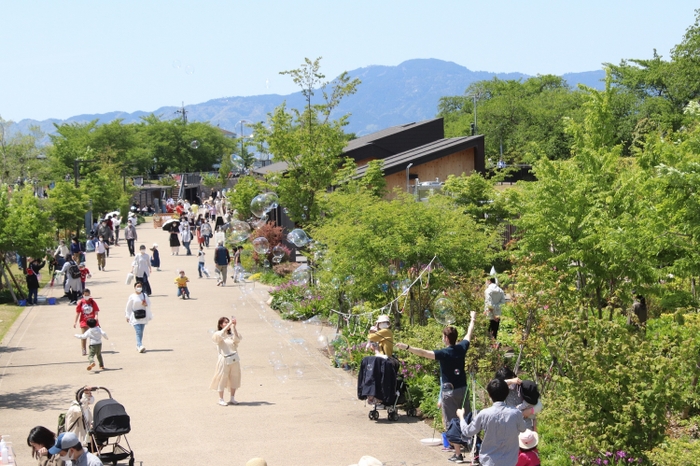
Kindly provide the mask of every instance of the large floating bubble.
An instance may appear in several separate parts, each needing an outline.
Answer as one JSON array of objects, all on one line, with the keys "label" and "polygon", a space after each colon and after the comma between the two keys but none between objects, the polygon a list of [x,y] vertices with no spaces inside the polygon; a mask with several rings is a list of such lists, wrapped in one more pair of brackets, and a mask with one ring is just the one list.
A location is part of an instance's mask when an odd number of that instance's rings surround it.
[{"label": "large floating bubble", "polygon": [[311,269],[307,264],[303,264],[297,268],[292,274],[292,280],[302,285],[309,283]]},{"label": "large floating bubble", "polygon": [[265,202],[264,195],[261,194],[254,197],[250,205],[250,209],[254,216],[259,218],[263,216],[266,211],[265,206]]},{"label": "large floating bubble", "polygon": [[320,335],[317,339],[317,343],[319,347],[319,348],[324,349],[328,347],[329,343],[328,338],[324,335]]},{"label": "large floating bubble", "polygon": [[287,235],[287,239],[296,246],[300,248],[305,246],[309,243],[310,239],[305,232],[301,229],[294,229]]},{"label": "large floating bubble", "polygon": [[194,140],[190,143],[190,147],[193,149],[197,149],[201,146],[200,145],[199,141],[195,140]]},{"label": "large floating bubble", "polygon": [[285,249],[279,244],[272,248],[272,253],[274,258],[279,259],[283,258],[285,254]]},{"label": "large floating bubble", "polygon": [[281,313],[290,314],[294,313],[294,308],[292,304],[288,302],[284,302],[279,305],[279,309]]},{"label": "large floating bubble", "polygon": [[300,361],[295,361],[292,366],[292,374],[297,378],[303,378],[305,369],[305,365]]},{"label": "large floating bubble", "polygon": [[245,163],[244,161],[239,155],[235,154],[231,154],[230,158],[233,168],[237,169],[241,170],[240,169],[244,168]]},{"label": "large floating bubble", "polygon": [[252,224],[256,229],[263,227],[267,222],[268,218],[266,214],[262,214],[264,215],[258,219],[253,221]]},{"label": "large floating bubble", "polygon": [[283,383],[288,379],[289,373],[289,368],[287,365],[283,364],[276,364],[273,369],[275,376],[278,380]]},{"label": "large floating bubble", "polygon": [[230,237],[235,243],[239,243],[244,241],[248,239],[251,233],[251,229],[248,223],[238,220],[234,220],[230,225]]},{"label": "large floating bubble", "polygon": [[279,203],[279,200],[277,194],[273,192],[268,192],[263,194],[263,203],[265,208],[265,212],[268,212],[277,208]]},{"label": "large floating bubble", "polygon": [[433,305],[433,312],[435,320],[444,325],[450,325],[456,322],[456,318],[453,309],[453,304],[448,298],[442,297],[437,299]]},{"label": "large floating bubble", "polygon": [[253,247],[256,252],[261,255],[266,254],[269,250],[269,241],[264,237],[258,237],[253,240]]}]

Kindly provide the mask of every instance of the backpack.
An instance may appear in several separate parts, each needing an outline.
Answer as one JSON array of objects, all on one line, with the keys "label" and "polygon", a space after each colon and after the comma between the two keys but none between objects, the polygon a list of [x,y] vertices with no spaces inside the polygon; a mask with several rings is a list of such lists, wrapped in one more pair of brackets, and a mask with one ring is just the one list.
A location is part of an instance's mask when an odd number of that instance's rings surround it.
[{"label": "backpack", "polygon": [[70,266],[68,270],[69,273],[72,279],[77,279],[81,278],[81,274],[80,270],[78,266],[74,261]]},{"label": "backpack", "polygon": [[65,419],[66,415],[65,413],[61,413],[58,417],[58,423],[56,433],[57,436],[62,433],[66,432],[65,425]]}]

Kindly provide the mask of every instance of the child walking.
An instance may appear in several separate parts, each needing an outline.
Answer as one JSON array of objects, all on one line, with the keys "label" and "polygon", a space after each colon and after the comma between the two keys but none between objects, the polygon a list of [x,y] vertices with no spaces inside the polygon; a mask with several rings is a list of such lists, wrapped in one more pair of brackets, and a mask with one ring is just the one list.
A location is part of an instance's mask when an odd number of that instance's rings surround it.
[{"label": "child walking", "polygon": [[[89,330],[88,321],[90,319],[98,319],[99,308],[95,300],[91,298],[90,290],[86,288],[83,292],[83,298],[77,303],[76,310],[76,315],[73,327],[74,329],[79,322],[81,330],[85,333]],[[82,353],[83,357],[87,354],[86,349],[86,339],[81,340]]]},{"label": "child walking", "polygon": [[204,245],[200,243],[199,247],[200,247],[199,251],[198,252],[198,268],[199,278],[203,278],[203,272],[209,279],[209,274],[205,267],[205,253],[203,247]]},{"label": "child walking", "polygon": [[89,353],[88,358],[89,364],[87,368],[88,371],[92,370],[95,366],[95,356],[99,364],[99,368],[103,370],[105,369],[102,354],[102,337],[109,339],[107,335],[98,325],[96,319],[90,317],[87,321],[88,330],[82,334],[75,334],[75,337],[84,341],[89,338]]},{"label": "child walking", "polygon": [[179,276],[175,278],[174,282],[177,284],[178,288],[177,297],[182,296],[182,300],[190,298],[190,294],[188,289],[187,284],[189,280],[185,275],[184,270],[179,271]]},{"label": "child walking", "polygon": [[83,294],[86,288],[86,279],[88,278],[92,278],[91,274],[85,263],[84,262],[79,264],[79,268],[81,275],[81,283]]}]

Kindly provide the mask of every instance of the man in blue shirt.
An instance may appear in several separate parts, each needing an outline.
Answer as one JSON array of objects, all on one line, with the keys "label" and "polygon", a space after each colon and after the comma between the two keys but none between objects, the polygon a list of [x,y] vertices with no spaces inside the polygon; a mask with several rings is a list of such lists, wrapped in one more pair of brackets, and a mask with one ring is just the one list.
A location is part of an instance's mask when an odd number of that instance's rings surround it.
[{"label": "man in blue shirt", "polygon": [[457,410],[457,414],[460,419],[460,426],[463,436],[470,437],[474,436],[483,430],[485,432],[480,451],[480,463],[484,466],[493,466],[516,465],[518,461],[519,449],[519,434],[527,429],[521,410],[505,405],[505,401],[509,393],[508,385],[505,380],[493,379],[487,386],[487,391],[493,402],[492,406],[479,412],[469,425],[464,420],[464,409]]},{"label": "man in blue shirt", "polygon": [[[454,327],[448,326],[443,329],[442,338],[445,348],[431,351],[410,346],[404,343],[396,343],[395,348],[407,350],[415,355],[439,361],[442,386],[448,383],[452,385],[451,390],[443,390],[440,403],[445,424],[449,424],[450,420],[457,417],[457,410],[465,406],[469,410],[470,406],[467,394],[467,386],[466,375],[464,371],[466,353],[468,349],[475,322],[475,314],[472,310],[470,324],[463,340],[457,343],[458,332]],[[461,444],[452,444],[455,449],[455,454],[448,461],[462,464]]]}]

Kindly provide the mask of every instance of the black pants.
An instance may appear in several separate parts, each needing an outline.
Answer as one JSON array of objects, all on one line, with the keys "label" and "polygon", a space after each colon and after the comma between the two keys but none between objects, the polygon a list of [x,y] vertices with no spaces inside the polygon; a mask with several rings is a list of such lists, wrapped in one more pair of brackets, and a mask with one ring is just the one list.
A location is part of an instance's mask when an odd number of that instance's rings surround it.
[{"label": "black pants", "polygon": [[135,252],[134,247],[135,240],[133,239],[126,239],[129,251],[130,256],[135,256]]},{"label": "black pants", "polygon": [[500,324],[500,320],[490,320],[489,327],[489,332],[492,337],[492,338],[496,339]]},{"label": "black pants", "polygon": [[150,296],[152,293],[152,291],[148,280],[148,276],[145,272],[142,277],[135,277],[135,281],[138,283],[142,283],[143,291],[146,295]]}]

